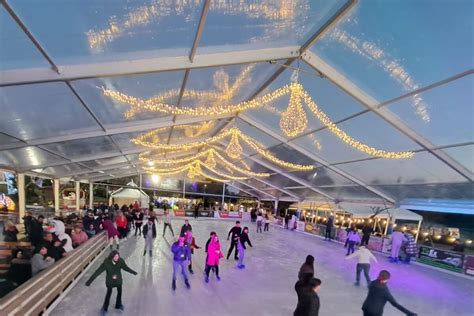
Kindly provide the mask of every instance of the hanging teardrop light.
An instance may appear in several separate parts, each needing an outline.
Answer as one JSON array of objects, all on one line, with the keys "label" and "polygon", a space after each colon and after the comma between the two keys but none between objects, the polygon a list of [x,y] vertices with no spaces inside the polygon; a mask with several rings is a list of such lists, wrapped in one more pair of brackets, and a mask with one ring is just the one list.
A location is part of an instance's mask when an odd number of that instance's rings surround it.
[{"label": "hanging teardrop light", "polygon": [[280,121],[280,127],[283,133],[288,137],[294,137],[300,135],[306,128],[308,123],[306,115],[302,103],[302,97],[301,88],[299,84],[295,83],[290,83],[290,98],[288,107],[285,112],[282,113]]},{"label": "hanging teardrop light", "polygon": [[239,159],[243,151],[243,149],[240,144],[238,138],[237,133],[233,131],[232,134],[230,142],[227,147],[225,151],[228,156],[233,159]]}]

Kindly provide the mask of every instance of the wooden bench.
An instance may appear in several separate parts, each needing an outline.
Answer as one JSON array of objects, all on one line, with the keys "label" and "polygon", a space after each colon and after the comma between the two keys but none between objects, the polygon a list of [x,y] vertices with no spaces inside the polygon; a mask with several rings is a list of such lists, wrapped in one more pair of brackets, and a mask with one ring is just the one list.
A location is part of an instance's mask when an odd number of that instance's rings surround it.
[{"label": "wooden bench", "polygon": [[31,243],[29,242],[9,242],[1,241],[0,244],[0,277],[4,276],[8,271],[12,257],[12,250],[15,249],[31,249],[32,247]]},{"label": "wooden bench", "polygon": [[81,273],[90,263],[106,247],[108,240],[104,231],[90,239],[85,243],[71,252],[67,256],[50,267],[42,271],[7,295],[0,300],[0,311],[2,316],[28,315],[41,315],[61,294]]}]

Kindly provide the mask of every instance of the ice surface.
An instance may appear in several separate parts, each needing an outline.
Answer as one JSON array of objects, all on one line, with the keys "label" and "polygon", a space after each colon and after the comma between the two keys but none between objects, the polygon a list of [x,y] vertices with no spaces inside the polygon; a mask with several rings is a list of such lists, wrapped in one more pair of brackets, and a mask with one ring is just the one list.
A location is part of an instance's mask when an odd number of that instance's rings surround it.
[{"label": "ice surface", "polygon": [[[366,294],[366,288],[353,286],[356,261],[344,260],[345,250],[340,244],[324,241],[314,237],[273,227],[267,233],[257,234],[254,223],[242,223],[250,227],[250,238],[254,246],[247,251],[245,260],[246,270],[237,269],[233,260],[222,260],[220,266],[221,282],[212,277],[208,284],[204,283],[203,274],[205,255],[204,249],[197,250],[193,258],[195,274],[190,276],[191,290],[186,290],[182,277],[178,276],[176,292],[171,291],[172,258],[169,248],[173,240],[168,230],[165,241],[161,236],[162,225],[159,225],[153,258],[143,257],[144,239],[131,237],[121,245],[121,252],[129,266],[140,273],[136,276],[124,272],[123,301],[126,310],[121,312],[114,309],[115,299],[115,289],[112,295],[109,315],[148,315],[231,316],[292,315],[296,304],[296,295],[294,288],[298,271],[308,253],[315,257],[315,275],[322,280],[320,315],[362,315],[361,307]],[[399,303],[420,315],[474,315],[474,282],[460,277],[419,266],[388,263],[386,257],[378,256],[379,264],[372,264],[371,277],[374,278],[380,269],[388,269],[392,275],[389,285],[392,293]],[[51,315],[98,315],[105,296],[105,275],[99,276],[89,288],[83,284],[103,259],[99,259],[55,309]],[[233,226],[233,221],[199,220],[190,219],[198,246],[204,247],[210,231],[216,231],[219,235],[224,253],[228,250],[227,232]],[[403,315],[389,304],[385,308],[384,316]],[[175,233],[179,232],[184,219],[172,221]],[[365,281],[361,275],[363,286]]]}]

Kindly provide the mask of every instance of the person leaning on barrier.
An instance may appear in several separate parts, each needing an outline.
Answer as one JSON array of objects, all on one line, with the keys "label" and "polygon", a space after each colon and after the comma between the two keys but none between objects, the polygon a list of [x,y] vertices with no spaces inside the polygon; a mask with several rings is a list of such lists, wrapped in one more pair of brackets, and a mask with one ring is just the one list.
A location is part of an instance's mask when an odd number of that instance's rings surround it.
[{"label": "person leaning on barrier", "polygon": [[31,260],[31,266],[32,274],[33,276],[45,269],[54,264],[55,260],[47,255],[47,248],[44,246],[38,246]]}]

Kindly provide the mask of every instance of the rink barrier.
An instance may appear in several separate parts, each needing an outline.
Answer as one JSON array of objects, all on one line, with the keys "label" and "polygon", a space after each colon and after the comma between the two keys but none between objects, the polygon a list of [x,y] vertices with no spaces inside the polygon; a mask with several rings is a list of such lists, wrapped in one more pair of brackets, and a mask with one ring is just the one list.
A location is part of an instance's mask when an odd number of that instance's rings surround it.
[{"label": "rink barrier", "polygon": [[62,259],[50,267],[42,271],[25,283],[20,286],[0,300],[0,314],[9,316],[24,315],[40,315],[65,291],[82,272],[107,245],[108,241],[105,232],[103,232],[88,240],[88,241],[68,254],[68,256]]}]

